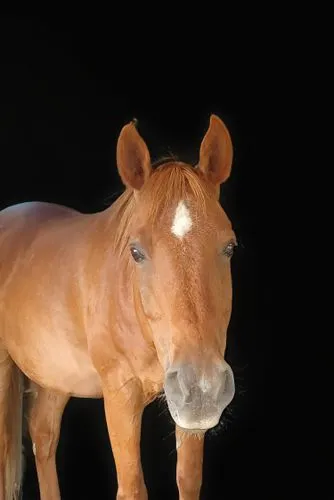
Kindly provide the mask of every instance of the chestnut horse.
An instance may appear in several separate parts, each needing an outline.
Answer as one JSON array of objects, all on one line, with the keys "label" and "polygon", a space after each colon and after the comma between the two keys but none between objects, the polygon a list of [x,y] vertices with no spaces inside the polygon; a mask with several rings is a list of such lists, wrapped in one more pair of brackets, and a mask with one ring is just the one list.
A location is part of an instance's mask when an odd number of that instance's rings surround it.
[{"label": "chestnut horse", "polygon": [[237,241],[230,222],[219,202],[220,185],[230,176],[233,152],[230,134],[220,118],[212,114],[209,126],[200,145],[198,164],[194,166],[171,159],[153,168],[149,151],[134,122],[123,126],[117,142],[117,169],[126,190],[110,207],[99,213],[83,214],[69,208],[49,203],[29,202],[8,207],[0,212],[0,500],[18,498],[22,489],[22,471],[21,450],[24,380],[29,382],[28,428],[32,440],[41,500],[60,500],[55,458],[63,411],[70,397],[103,398],[108,431],[116,467],[118,486],[117,499],[148,499],[140,455],[141,420],[145,406],[164,390],[169,411],[176,425],[177,468],[176,477],[180,500],[198,500],[202,481],[203,446],[205,431],[217,425],[222,413],[234,397],[234,378],[231,368],[225,360],[226,338],[232,305],[231,257]]}]

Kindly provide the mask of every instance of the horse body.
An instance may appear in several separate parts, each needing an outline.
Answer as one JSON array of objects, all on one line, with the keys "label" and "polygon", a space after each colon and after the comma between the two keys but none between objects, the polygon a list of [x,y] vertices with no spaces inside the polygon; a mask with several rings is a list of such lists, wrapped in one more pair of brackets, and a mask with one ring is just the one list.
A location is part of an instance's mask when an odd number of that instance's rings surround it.
[{"label": "horse body", "polygon": [[[94,260],[95,272],[99,278],[92,286],[87,271],[94,256],[94,245],[99,248],[96,236],[106,231],[100,217],[80,213],[66,207],[48,203],[32,202],[12,206],[0,212],[0,251],[2,258],[0,273],[0,336],[14,362],[30,380],[42,387],[79,397],[102,397],[101,381],[89,352],[89,345],[94,347],[100,343],[109,363],[118,356],[117,350],[126,344],[127,333],[131,331],[131,338],[141,369],[136,369],[136,375],[141,378],[148,397],[152,390],[152,384],[157,384],[157,392],[162,389],[163,373],[158,381],[151,382],[143,367],[149,366],[151,374],[152,365],[140,351],[140,344],[147,345],[137,340],[142,336],[134,318],[130,326],[132,314],[118,316],[127,319],[127,327],[119,325],[124,336],[118,340],[113,336],[115,319],[112,313],[115,307],[117,289],[114,285],[115,277],[115,256],[110,246]],[[126,307],[132,309],[127,277],[121,276],[126,297]],[[112,209],[102,221],[108,220],[108,231],[112,231]],[[127,349],[126,356],[131,359],[131,350]],[[21,304],[18,311],[17,304]]]},{"label": "horse body", "polygon": [[31,203],[11,207],[0,214],[0,252],[2,256],[0,275],[0,337],[5,344],[10,356],[27,377],[41,386],[80,396],[96,397],[101,395],[101,388],[99,378],[88,354],[85,333],[75,314],[78,306],[75,302],[75,295],[79,288],[75,278],[79,275],[78,264],[83,263],[82,245],[71,245],[71,240],[77,239],[77,232],[87,224],[86,218],[69,209],[49,204]]},{"label": "horse body", "polygon": [[181,500],[198,500],[201,485],[204,433],[218,423],[221,414],[234,396],[233,372],[225,360],[226,336],[231,312],[232,292],[230,261],[236,241],[230,221],[219,203],[219,186],[229,177],[232,160],[232,145],[227,129],[218,117],[213,116],[201,145],[199,163],[196,168],[181,162],[170,161],[153,170],[147,147],[132,123],[123,127],[117,145],[117,167],[126,190],[109,208],[100,213],[83,214],[69,208],[49,203],[31,202],[12,206],[0,212],[0,435],[5,437],[0,443],[0,500],[11,500],[18,498],[22,476],[21,465],[22,374],[26,375],[32,389],[28,411],[28,420],[36,461],[41,500],[60,500],[55,458],[63,411],[70,396],[103,398],[109,435],[116,466],[118,485],[117,500],[147,500],[147,494],[140,458],[141,420],[145,406],[164,390],[169,411],[176,424],[177,464],[177,482]]}]

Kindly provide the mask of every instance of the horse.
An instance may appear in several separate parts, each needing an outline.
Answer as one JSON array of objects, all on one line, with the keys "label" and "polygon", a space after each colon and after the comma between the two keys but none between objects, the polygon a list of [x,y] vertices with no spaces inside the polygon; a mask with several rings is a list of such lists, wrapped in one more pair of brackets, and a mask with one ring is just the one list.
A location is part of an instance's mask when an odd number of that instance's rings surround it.
[{"label": "horse", "polygon": [[[220,117],[211,113],[208,126],[201,140],[196,164],[189,164],[171,157],[158,165],[151,161],[151,154],[134,121],[124,124],[117,138],[115,160],[123,191],[110,205],[99,212],[85,213],[57,204],[34,201],[12,205],[0,211],[0,500],[18,499],[22,492],[22,422],[25,414],[34,454],[41,500],[60,500],[60,492],[55,459],[64,408],[71,397],[102,399],[117,476],[117,500],[147,500],[148,496],[140,457],[140,440],[143,411],[148,404],[163,393],[172,420],[175,424],[176,452],[176,481],[180,500],[198,500],[201,488],[205,432],[219,424],[222,413],[234,398],[235,390],[233,370],[225,359],[228,326],[232,310],[232,283],[231,260],[237,241],[231,223],[220,202],[220,187],[229,178],[233,161],[233,148],[230,133]],[[26,413],[22,402],[27,391],[29,398]]]}]

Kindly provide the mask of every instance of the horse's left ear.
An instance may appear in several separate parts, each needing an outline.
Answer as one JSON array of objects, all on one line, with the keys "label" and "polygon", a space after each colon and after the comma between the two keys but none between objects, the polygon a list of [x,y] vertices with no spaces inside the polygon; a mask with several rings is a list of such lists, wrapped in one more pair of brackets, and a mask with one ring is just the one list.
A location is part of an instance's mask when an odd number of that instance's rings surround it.
[{"label": "horse's left ear", "polygon": [[226,127],[220,118],[215,115],[211,115],[209,127],[201,143],[200,150],[198,168],[211,183],[217,188],[229,178],[231,170],[233,157],[233,148],[230,135]]},{"label": "horse's left ear", "polygon": [[150,154],[145,142],[139,134],[136,127],[136,120],[122,127],[117,143],[117,152],[116,150],[118,172],[125,186],[133,188],[135,190],[140,190],[148,178],[151,172],[151,165]]}]

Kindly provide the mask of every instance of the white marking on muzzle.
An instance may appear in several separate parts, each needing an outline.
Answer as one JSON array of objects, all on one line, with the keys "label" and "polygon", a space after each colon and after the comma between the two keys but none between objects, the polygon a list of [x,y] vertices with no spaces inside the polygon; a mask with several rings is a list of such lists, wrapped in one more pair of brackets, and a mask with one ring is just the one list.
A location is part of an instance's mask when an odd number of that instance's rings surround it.
[{"label": "white marking on muzzle", "polygon": [[182,199],[178,204],[175,213],[172,226],[171,231],[175,236],[181,239],[189,232],[192,226],[192,221],[189,210],[186,206],[184,201]]},{"label": "white marking on muzzle", "polygon": [[199,382],[199,386],[202,391],[204,393],[211,389],[212,384],[210,382],[206,377],[202,376]]}]

